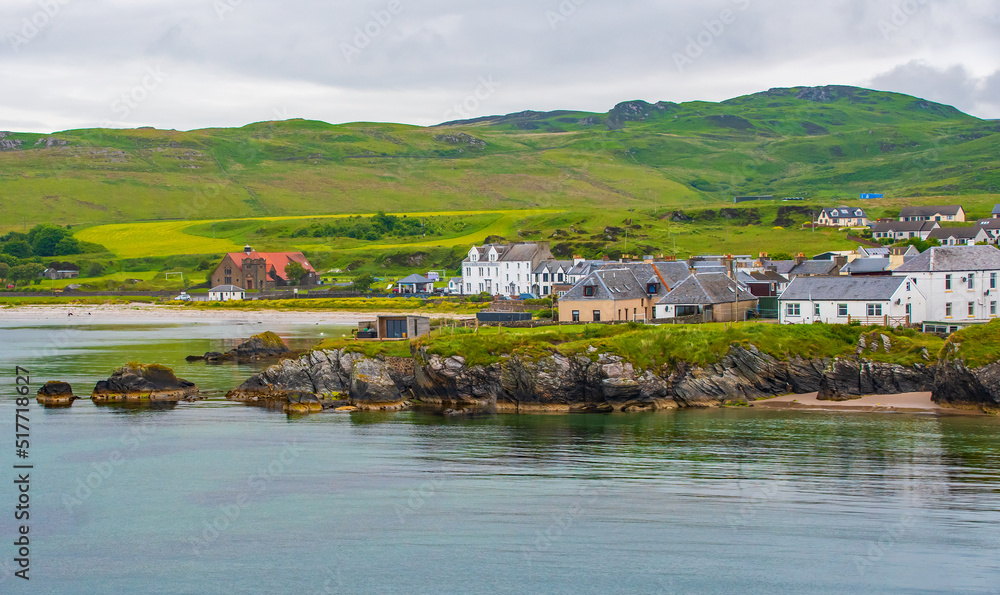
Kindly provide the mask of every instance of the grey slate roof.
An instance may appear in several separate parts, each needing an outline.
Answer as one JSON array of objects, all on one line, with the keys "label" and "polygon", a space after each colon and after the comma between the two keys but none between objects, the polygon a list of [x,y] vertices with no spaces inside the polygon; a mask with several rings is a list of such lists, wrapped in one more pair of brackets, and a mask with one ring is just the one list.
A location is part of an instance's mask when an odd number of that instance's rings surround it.
[{"label": "grey slate roof", "polygon": [[888,222],[879,222],[872,229],[873,233],[906,232],[916,232],[927,231],[939,226],[937,222],[929,221],[892,221]]},{"label": "grey slate roof", "polygon": [[886,276],[864,277],[836,276],[832,277],[799,277],[793,280],[778,298],[783,301],[793,300],[879,301],[888,300],[893,296],[902,284],[906,282],[906,277]]},{"label": "grey slate roof", "polygon": [[554,273],[558,271],[560,267],[563,269],[564,273],[568,273],[574,266],[574,261],[570,260],[543,260],[534,269],[533,274],[541,274],[547,271]]},{"label": "grey slate roof", "polygon": [[985,230],[1000,230],[1000,218],[990,218],[988,219],[981,219],[977,222],[978,226]]},{"label": "grey slate roof", "polygon": [[812,276],[836,274],[838,270],[837,264],[831,260],[807,260],[793,267],[788,273],[788,277],[805,276]]},{"label": "grey slate roof", "polygon": [[775,271],[779,274],[786,275],[795,267],[795,260],[770,260],[765,263],[768,266],[774,267]]},{"label": "grey slate roof", "polygon": [[980,231],[984,231],[981,227],[977,226],[967,227],[939,228],[934,230],[929,234],[928,238],[943,239],[949,238],[964,239],[974,239],[979,235]]},{"label": "grey slate roof", "polygon": [[850,218],[867,217],[863,209],[844,206],[834,208],[826,208],[821,212],[831,218]]},{"label": "grey slate roof", "polygon": [[245,290],[237,286],[231,285],[220,285],[209,290],[209,293],[228,292],[244,292]]},{"label": "grey slate roof", "polygon": [[690,271],[687,262],[671,261],[659,262],[655,263],[655,267],[666,282],[672,287],[680,283],[690,275]]},{"label": "grey slate roof", "polygon": [[894,274],[921,272],[953,272],[987,270],[995,270],[1000,271],[1000,250],[992,246],[949,246],[933,247],[894,270]]},{"label": "grey slate roof", "polygon": [[725,274],[715,273],[705,273],[690,276],[678,285],[669,293],[658,301],[657,304],[676,305],[705,305],[734,302],[739,291],[739,301],[758,301],[756,297],[742,289],[738,289],[738,285]]},{"label": "grey slate roof", "polygon": [[841,271],[843,273],[858,274],[884,272],[890,264],[890,258],[858,258],[848,263]]},{"label": "grey slate roof", "polygon": [[412,274],[397,282],[397,284],[423,284],[432,283],[431,280],[418,274]]},{"label": "grey slate roof", "polygon": [[998,205],[995,205],[992,211],[992,214],[995,215],[1000,215],[1000,204],[996,204]]},{"label": "grey slate roof", "polygon": [[858,249],[869,257],[888,257],[890,254],[890,249],[886,247],[877,248],[871,247],[865,247],[863,246]]},{"label": "grey slate roof", "polygon": [[[564,301],[593,300],[611,300],[640,299],[646,297],[645,284],[639,281],[628,268],[606,268],[593,272],[577,284],[560,299]],[[594,296],[583,295],[585,286],[595,286]]]},{"label": "grey slate roof", "polygon": [[939,213],[943,215],[957,215],[962,208],[960,205],[934,205],[930,206],[914,206],[901,208],[900,217],[925,216],[933,216]]},{"label": "grey slate roof", "polygon": [[750,278],[749,282],[760,283],[771,283],[786,284],[790,281],[785,277],[774,271],[771,271],[751,271],[750,273],[740,272],[739,275],[743,275]]}]

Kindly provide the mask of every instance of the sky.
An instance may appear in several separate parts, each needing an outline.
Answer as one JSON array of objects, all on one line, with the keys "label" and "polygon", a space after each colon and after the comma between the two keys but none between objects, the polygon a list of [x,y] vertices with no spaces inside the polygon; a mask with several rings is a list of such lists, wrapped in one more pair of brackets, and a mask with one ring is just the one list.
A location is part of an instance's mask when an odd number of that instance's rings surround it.
[{"label": "sky", "polygon": [[276,0],[2,0],[0,10],[0,131],[46,132],[95,126],[181,129],[240,126],[257,121],[303,118],[332,122],[375,121],[430,125],[450,120],[521,111],[565,109],[604,112],[623,100],[718,101],[775,87],[845,84],[900,92],[951,105],[981,118],[1000,119],[1000,3],[995,0],[815,0],[808,2],[785,0]]}]

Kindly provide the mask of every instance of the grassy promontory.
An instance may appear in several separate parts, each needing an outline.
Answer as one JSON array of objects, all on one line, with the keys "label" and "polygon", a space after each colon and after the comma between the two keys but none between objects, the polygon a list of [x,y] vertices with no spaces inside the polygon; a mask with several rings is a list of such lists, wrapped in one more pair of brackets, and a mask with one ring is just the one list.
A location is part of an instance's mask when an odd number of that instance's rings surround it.
[{"label": "grassy promontory", "polygon": [[[617,355],[642,368],[649,369],[680,362],[701,365],[717,363],[733,344],[752,346],[782,361],[795,357],[816,358],[855,355],[861,337],[865,336],[865,357],[877,361],[907,365],[935,362],[946,341],[935,335],[926,335],[913,330],[823,324],[782,326],[764,323],[648,326],[632,323],[615,326],[587,324],[552,326],[529,329],[483,328],[477,330],[444,327],[413,341],[389,342],[372,342],[336,339],[323,342],[318,348],[340,348],[373,356],[378,355],[409,356],[412,349],[426,348],[428,353],[444,356],[461,355],[469,365],[490,365],[509,355],[532,358],[540,358],[551,354],[595,356],[602,352]],[[886,351],[882,335],[890,340]]]}]

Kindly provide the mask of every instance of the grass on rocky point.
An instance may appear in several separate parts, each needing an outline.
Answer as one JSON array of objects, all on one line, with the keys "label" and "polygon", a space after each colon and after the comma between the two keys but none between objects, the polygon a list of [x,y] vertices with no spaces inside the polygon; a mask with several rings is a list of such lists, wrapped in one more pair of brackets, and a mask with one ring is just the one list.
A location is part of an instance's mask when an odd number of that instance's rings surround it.
[{"label": "grass on rocky point", "polygon": [[698,365],[716,364],[729,350],[732,345],[755,346],[762,352],[781,360],[796,358],[828,358],[854,355],[861,335],[865,333],[886,334],[892,341],[890,353],[867,353],[871,359],[907,365],[923,361],[922,350],[926,347],[933,361],[942,343],[939,338],[912,331],[841,325],[779,325],[759,323],[648,326],[631,323],[620,325],[564,325],[527,329],[481,328],[477,331],[459,328],[453,335],[448,328],[413,341],[417,348],[425,347],[429,353],[445,356],[462,355],[469,365],[486,365],[500,361],[502,356],[515,354],[534,359],[557,352],[569,356],[609,353],[618,355],[641,368],[648,369],[683,362]]},{"label": "grass on rocky point", "polygon": [[985,325],[976,325],[961,330],[951,335],[941,348],[941,358],[962,358],[968,367],[975,368],[995,363],[1000,361],[1000,320],[995,320]]}]

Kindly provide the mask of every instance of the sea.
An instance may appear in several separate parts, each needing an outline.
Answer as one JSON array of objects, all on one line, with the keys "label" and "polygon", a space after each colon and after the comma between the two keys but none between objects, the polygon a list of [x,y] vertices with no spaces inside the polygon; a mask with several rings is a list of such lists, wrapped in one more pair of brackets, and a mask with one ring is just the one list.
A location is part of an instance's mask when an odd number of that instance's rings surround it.
[{"label": "sea", "polygon": [[[181,322],[145,321],[95,322],[80,316],[26,322],[0,317],[0,593],[114,594],[555,593],[1000,593],[1000,419],[988,416],[923,413],[867,413],[740,408],[632,414],[486,415],[456,418],[425,412],[288,414],[226,401],[223,396],[262,366],[185,362],[185,355],[228,350],[254,333],[272,329],[297,349],[350,330],[327,322],[261,324],[254,320]],[[18,427],[16,366],[28,371],[31,396],[45,380],[67,380],[84,397],[115,368],[130,361],[165,364],[201,388],[205,401],[150,407],[95,405],[85,397],[69,408],[44,409],[32,400]],[[20,457],[17,433],[29,443]]]}]

